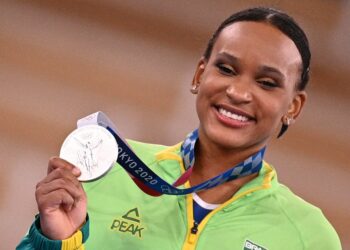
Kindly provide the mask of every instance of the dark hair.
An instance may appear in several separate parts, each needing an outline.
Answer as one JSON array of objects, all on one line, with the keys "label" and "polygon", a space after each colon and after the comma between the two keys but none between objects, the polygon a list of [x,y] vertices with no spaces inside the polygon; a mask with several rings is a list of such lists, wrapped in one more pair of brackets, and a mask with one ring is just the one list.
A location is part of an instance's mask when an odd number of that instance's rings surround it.
[{"label": "dark hair", "polygon": [[243,21],[247,21],[264,22],[269,24],[277,28],[291,39],[295,44],[301,56],[303,65],[301,75],[300,81],[296,86],[298,90],[304,90],[308,82],[309,78],[309,70],[311,55],[308,40],[304,32],[299,25],[295,22],[293,18],[286,14],[278,10],[271,8],[261,7],[257,7],[240,11],[232,15],[222,22],[209,41],[206,49],[203,55],[205,59],[209,60],[212,52],[213,47],[219,35],[224,28],[236,22]]}]

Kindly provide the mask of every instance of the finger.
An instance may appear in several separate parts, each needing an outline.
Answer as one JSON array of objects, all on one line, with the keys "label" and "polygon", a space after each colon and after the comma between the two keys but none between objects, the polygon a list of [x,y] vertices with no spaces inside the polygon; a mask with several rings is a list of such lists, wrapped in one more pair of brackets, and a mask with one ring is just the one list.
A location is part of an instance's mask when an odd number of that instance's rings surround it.
[{"label": "finger", "polygon": [[56,168],[49,174],[40,182],[39,182],[37,186],[42,184],[44,183],[48,183],[56,179],[65,179],[70,180],[76,187],[81,186],[81,183],[78,181],[77,176],[73,175],[74,174],[70,170],[63,168]]},{"label": "finger", "polygon": [[46,195],[41,196],[37,198],[37,202],[39,211],[41,213],[45,212],[46,213],[54,212],[55,211],[61,207],[63,207],[66,209],[70,210],[74,205],[76,201],[75,200],[65,189],[60,189],[53,192],[51,192]]},{"label": "finger", "polygon": [[75,176],[79,176],[81,173],[81,171],[77,167],[65,160],[56,156],[49,158],[49,160],[47,174],[51,173],[53,171],[58,168],[63,168],[72,171],[72,172]]},{"label": "finger", "polygon": [[85,194],[83,190],[79,187],[81,186],[76,186],[74,183],[67,179],[61,179],[63,178],[59,179],[56,179],[50,182],[39,185],[38,186],[35,193],[37,197],[43,196],[55,191],[63,189],[64,190],[68,192],[75,200],[79,200],[83,198]]}]

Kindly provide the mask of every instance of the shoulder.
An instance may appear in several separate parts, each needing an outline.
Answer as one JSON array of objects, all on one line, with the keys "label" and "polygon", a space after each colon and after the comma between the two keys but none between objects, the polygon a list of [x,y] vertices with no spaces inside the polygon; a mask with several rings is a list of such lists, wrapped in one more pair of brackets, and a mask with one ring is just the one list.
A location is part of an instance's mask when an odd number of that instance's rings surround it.
[{"label": "shoulder", "polygon": [[290,189],[279,183],[274,197],[280,210],[298,233],[304,245],[305,249],[341,249],[339,238],[335,230],[319,208],[309,203],[293,193]]}]

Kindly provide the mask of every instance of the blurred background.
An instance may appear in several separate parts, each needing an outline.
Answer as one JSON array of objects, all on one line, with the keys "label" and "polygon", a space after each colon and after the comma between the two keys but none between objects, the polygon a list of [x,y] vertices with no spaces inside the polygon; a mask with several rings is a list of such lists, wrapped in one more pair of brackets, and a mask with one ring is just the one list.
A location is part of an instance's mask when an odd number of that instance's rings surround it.
[{"label": "blurred background", "polygon": [[266,158],[277,168],[280,180],[305,199],[321,208],[340,235],[344,249],[350,249],[350,201],[349,197],[350,185],[350,135],[349,131],[350,115],[350,72],[350,1],[343,0],[273,1],[193,0],[189,1],[93,0],[76,1],[66,0],[14,0],[10,1],[0,0],[0,219],[1,249],[13,249],[27,230],[37,212],[34,193],[36,183],[45,176],[48,157],[58,154],[60,146],[67,134],[75,128],[77,119],[101,109],[110,116],[125,137],[148,142],[171,145],[177,143],[198,124],[194,106],[194,97],[188,92],[197,61],[200,57],[211,34],[222,20],[234,12],[243,8],[259,5],[277,7],[290,13],[304,28],[310,39],[313,55],[311,83],[309,87],[309,101],[301,117],[282,139],[273,141]]}]

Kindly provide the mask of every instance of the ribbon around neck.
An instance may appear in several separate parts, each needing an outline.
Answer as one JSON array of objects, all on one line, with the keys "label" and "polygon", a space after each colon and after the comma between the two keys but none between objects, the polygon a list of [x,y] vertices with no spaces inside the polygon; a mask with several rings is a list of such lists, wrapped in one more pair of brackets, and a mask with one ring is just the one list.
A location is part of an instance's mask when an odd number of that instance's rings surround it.
[{"label": "ribbon around neck", "polygon": [[199,191],[212,188],[226,182],[248,175],[259,172],[262,166],[265,148],[262,149],[242,162],[215,177],[195,186],[188,188],[180,189],[176,187],[185,183],[191,175],[195,160],[195,144],[198,139],[198,130],[196,129],[186,137],[181,147],[181,154],[186,170],[173,184],[170,184],[164,180],[155,173],[147,166],[142,161],[134,152],[128,144],[118,132],[115,126],[111,121],[104,113],[99,111],[77,121],[78,128],[85,125],[97,124],[107,129],[114,137],[118,145],[118,154],[117,163],[127,171],[129,175],[138,187],[144,192],[152,196],[159,196],[163,194],[172,195],[185,195],[191,193],[199,192]]}]

